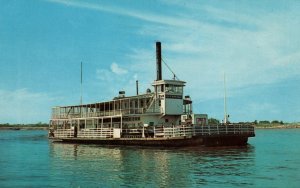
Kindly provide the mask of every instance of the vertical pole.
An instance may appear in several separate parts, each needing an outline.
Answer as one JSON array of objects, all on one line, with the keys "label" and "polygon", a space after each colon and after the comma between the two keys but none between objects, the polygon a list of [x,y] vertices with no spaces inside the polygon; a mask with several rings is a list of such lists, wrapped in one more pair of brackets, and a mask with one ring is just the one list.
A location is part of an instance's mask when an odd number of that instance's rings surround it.
[{"label": "vertical pole", "polygon": [[172,129],[173,137],[175,137],[175,134],[174,125],[172,125]]},{"label": "vertical pole", "polygon": [[122,118],[122,114],[120,118],[122,119],[120,120],[121,126],[121,134],[122,132],[123,126],[122,125],[123,123]]},{"label": "vertical pole", "polygon": [[144,130],[144,126],[143,124],[142,134],[142,138],[145,138]]},{"label": "vertical pole", "polygon": [[226,75],[224,71],[224,124],[227,124],[227,102],[226,99],[227,101],[226,97],[227,99],[226,86]]},{"label": "vertical pole", "polygon": [[[137,103],[137,107],[134,107],[138,109],[138,113],[140,108],[140,106],[139,108],[140,104],[139,105],[140,101],[139,97],[138,96]],[[142,112],[141,111],[141,113],[142,113]]]},{"label": "vertical pole", "polygon": [[114,101],[113,105],[114,103],[113,110],[113,115],[115,115],[116,108],[115,107],[115,99]]},{"label": "vertical pole", "polygon": [[111,128],[113,128],[112,121],[112,116],[111,119]]},{"label": "vertical pole", "polygon": [[80,117],[82,117],[82,61],[81,63],[81,69],[80,70],[81,72],[80,77],[81,75],[80,82]]},{"label": "vertical pole", "polygon": [[109,111],[108,115],[111,116],[112,115],[111,112],[111,102],[109,100]]},{"label": "vertical pole", "polygon": [[81,92],[80,105],[82,105],[82,61],[81,64]]},{"label": "vertical pole", "polygon": [[[113,134],[112,116],[111,116],[111,129],[110,129],[111,134],[110,134],[111,137]],[[111,132],[112,131],[112,132]]]},{"label": "vertical pole", "polygon": [[101,126],[100,137],[102,137],[103,133],[103,116],[101,119]]},{"label": "vertical pole", "polygon": [[138,81],[137,79],[136,81],[136,93],[137,97],[139,94]]}]

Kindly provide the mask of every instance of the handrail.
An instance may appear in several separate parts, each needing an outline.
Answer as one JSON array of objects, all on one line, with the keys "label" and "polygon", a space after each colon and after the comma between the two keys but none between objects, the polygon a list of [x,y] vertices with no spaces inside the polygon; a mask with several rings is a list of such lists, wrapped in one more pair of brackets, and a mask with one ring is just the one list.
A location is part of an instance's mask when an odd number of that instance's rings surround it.
[{"label": "handrail", "polygon": [[82,129],[82,130],[78,132],[78,136],[76,137],[81,138],[112,138],[113,136],[113,129],[111,128],[94,128],[92,129]]},{"label": "handrail", "polygon": [[[221,124],[219,125],[183,125],[168,127],[155,127],[150,131],[152,132],[150,136],[156,138],[184,137],[184,136],[188,137],[195,136],[208,136],[229,135],[227,136],[234,135],[243,135],[254,136],[254,127],[250,125],[234,124],[225,125]],[[113,138],[114,132],[114,128],[92,128],[88,129],[84,129],[78,130],[77,134],[77,138]],[[137,137],[142,137],[143,132],[149,134],[149,129],[137,128],[139,129],[125,129],[121,130],[121,134],[123,133],[124,136],[128,137],[132,136]],[[74,137],[74,129],[57,129],[53,131],[54,137],[61,138],[70,138]]]},{"label": "handrail", "polygon": [[118,115],[124,114],[122,115],[129,114],[141,114],[145,112],[143,112],[144,108],[126,108],[124,109],[119,109],[107,111],[88,112],[76,113],[71,113],[67,114],[67,113],[56,114],[52,114],[52,119],[61,119],[74,118],[78,118],[83,117],[81,118],[96,117],[115,116]]}]

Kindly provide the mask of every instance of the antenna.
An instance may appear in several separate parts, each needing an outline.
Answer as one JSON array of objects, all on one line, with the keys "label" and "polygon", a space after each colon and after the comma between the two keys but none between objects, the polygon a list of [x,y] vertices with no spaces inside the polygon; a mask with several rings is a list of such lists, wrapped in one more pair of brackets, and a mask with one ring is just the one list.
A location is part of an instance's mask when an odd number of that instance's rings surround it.
[{"label": "antenna", "polygon": [[80,98],[80,105],[82,105],[82,82],[83,78],[82,80],[83,75],[82,74],[82,61],[81,64],[81,81],[80,88],[81,92],[80,90],[81,93]]},{"label": "antenna", "polygon": [[224,71],[224,124],[227,124],[228,122],[229,115],[228,117],[227,113],[227,99],[226,84],[226,75]]}]

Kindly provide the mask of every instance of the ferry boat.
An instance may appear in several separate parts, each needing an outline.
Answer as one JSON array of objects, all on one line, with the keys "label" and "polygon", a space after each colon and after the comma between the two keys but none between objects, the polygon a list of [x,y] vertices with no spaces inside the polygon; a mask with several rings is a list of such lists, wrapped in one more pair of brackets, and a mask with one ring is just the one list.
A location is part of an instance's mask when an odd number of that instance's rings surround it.
[{"label": "ferry boat", "polygon": [[139,94],[137,80],[137,94],[134,96],[126,96],[124,91],[120,91],[118,96],[109,101],[67,106],[58,106],[52,108],[52,114],[49,126],[49,139],[54,141],[65,142],[90,144],[111,145],[165,146],[172,146],[176,147],[191,146],[237,146],[246,145],[249,137],[255,137],[254,127],[249,124],[233,124],[226,122],[213,125],[209,124],[207,114],[194,114],[192,108],[192,100],[188,95],[184,96],[184,87],[186,82],[174,78],[169,80],[162,78],[161,42],[156,42],[156,79],[153,83],[153,92],[149,88],[144,94]]}]

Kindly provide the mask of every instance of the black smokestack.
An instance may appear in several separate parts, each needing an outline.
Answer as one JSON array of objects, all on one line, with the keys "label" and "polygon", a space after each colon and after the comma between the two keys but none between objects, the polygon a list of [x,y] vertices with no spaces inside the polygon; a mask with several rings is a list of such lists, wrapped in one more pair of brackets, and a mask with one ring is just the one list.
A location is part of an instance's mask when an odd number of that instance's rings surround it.
[{"label": "black smokestack", "polygon": [[138,80],[136,80],[136,95],[139,95]]},{"label": "black smokestack", "polygon": [[156,56],[157,72],[157,80],[162,80],[162,74],[161,59],[162,61],[161,56],[161,42],[156,42]]}]

